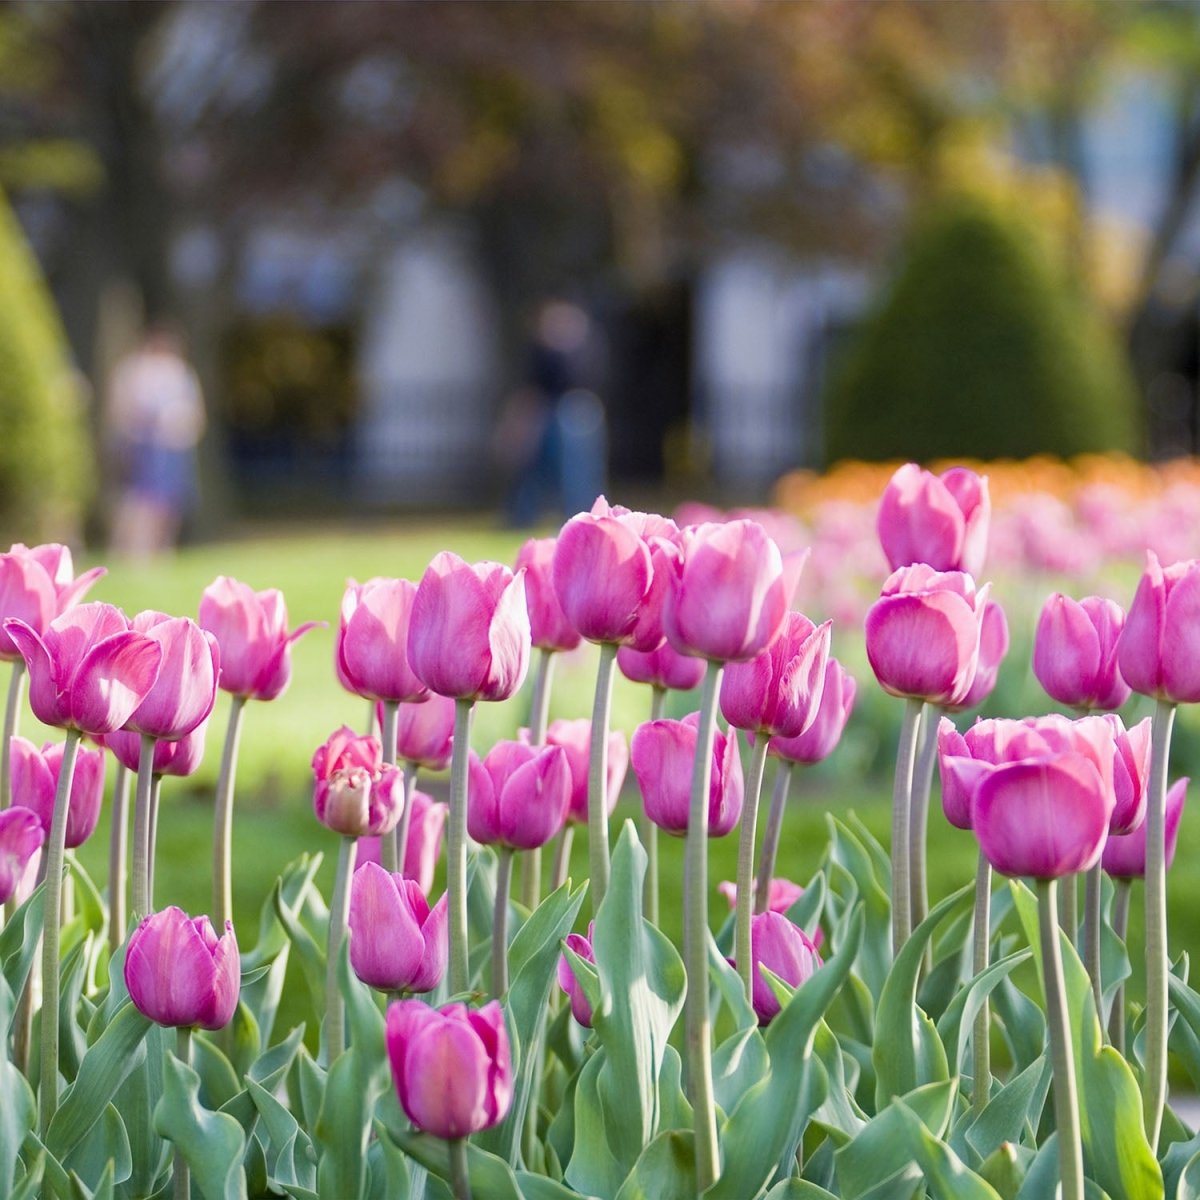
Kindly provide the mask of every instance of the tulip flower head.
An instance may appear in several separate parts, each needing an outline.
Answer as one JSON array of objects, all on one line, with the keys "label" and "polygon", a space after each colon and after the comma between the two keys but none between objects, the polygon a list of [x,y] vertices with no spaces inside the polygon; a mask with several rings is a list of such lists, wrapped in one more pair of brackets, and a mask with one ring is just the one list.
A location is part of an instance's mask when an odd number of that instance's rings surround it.
[{"label": "tulip flower head", "polygon": [[418,882],[369,862],[354,872],[349,909],[350,963],[356,975],[369,986],[384,991],[428,992],[437,986],[445,972],[448,955],[446,896],[431,908]]},{"label": "tulip flower head", "polygon": [[[559,747],[565,752],[571,776],[571,790],[566,820],[586,825],[587,808],[588,770],[590,752],[591,722],[587,717],[573,720],[560,719],[551,723],[547,729],[546,744]],[[627,773],[629,758],[629,748],[624,735],[618,731],[612,731],[608,738],[606,793],[607,814],[612,815]]]},{"label": "tulip flower head", "polygon": [[655,650],[643,652],[629,646],[621,646],[617,654],[617,666],[624,676],[632,682],[649,684],[658,688],[686,691],[699,687],[705,672],[705,663],[703,659],[681,654],[673,648],[669,642],[665,641]]},{"label": "tulip flower head", "polygon": [[[50,543],[29,547],[22,543],[14,543],[8,554],[34,562],[41,566],[51,581],[55,597],[55,615],[61,614],[80,602],[96,581],[107,573],[107,567],[94,567],[76,577],[71,549],[64,544]],[[4,612],[4,615],[20,615]]]},{"label": "tulip flower head", "polygon": [[837,660],[831,657],[827,661],[821,697],[813,723],[800,736],[789,738],[774,736],[769,740],[768,753],[788,762],[810,764],[822,761],[831,754],[839,742],[854,705],[856,693],[856,682]]},{"label": "tulip flower head", "polygon": [[1146,814],[1151,748],[1151,719],[1147,718],[1127,730],[1117,714],[1106,714],[1103,719],[1112,731],[1114,745],[1113,776],[1115,803],[1110,824],[1110,835],[1126,835],[1143,824]]},{"label": "tulip flower head", "polygon": [[160,669],[152,687],[127,723],[129,730],[170,742],[184,737],[207,719],[214,706],[220,669],[220,654],[217,639],[188,618],[171,618],[165,613],[149,610],[136,615],[131,624],[133,629],[146,635],[162,648]]},{"label": "tulip flower head", "polygon": [[[433,799],[422,791],[414,791],[411,797],[412,809],[406,845],[402,849],[402,874],[407,879],[416,881],[424,894],[428,894],[433,885],[434,875],[441,848],[444,829],[448,814],[448,804]],[[367,862],[381,863],[380,842],[379,837],[364,837],[359,840],[356,870]]]},{"label": "tulip flower head", "polygon": [[426,700],[413,703],[402,703],[398,706],[396,726],[397,760],[415,763],[419,766],[432,771],[443,771],[449,764],[451,757],[456,702],[451,698],[431,692]]},{"label": "tulip flower head", "polygon": [[219,939],[206,915],[192,919],[178,907],[170,907],[143,919],[129,939],[124,968],[125,982],[133,1003],[147,1018],[163,1026],[196,1026],[210,1030],[222,1029],[232,1018],[238,1002],[240,989],[240,959],[231,921],[226,923],[225,932]]},{"label": "tulip flower head", "polygon": [[920,562],[938,571],[961,571],[976,575],[982,568],[987,549],[991,508],[987,477],[961,467],[952,468],[939,477],[910,462],[897,470],[883,493],[877,519],[877,533],[892,571]]},{"label": "tulip flower head", "polygon": [[[189,733],[174,741],[155,740],[152,774],[159,776],[186,777],[195,774],[203,760],[208,724],[207,718]],[[139,766],[140,750],[140,736],[128,730],[118,730],[103,737],[103,744],[128,771],[136,772]]]},{"label": "tulip flower head", "polygon": [[581,643],[582,637],[564,612],[554,586],[553,567],[557,542],[556,538],[528,539],[518,553],[515,565],[517,571],[524,569],[526,600],[530,623],[532,646],[549,651],[570,651]]},{"label": "tulip flower head", "polygon": [[1047,694],[1060,703],[1079,709],[1112,710],[1120,707],[1130,696],[1130,688],[1121,675],[1118,664],[1118,641],[1125,622],[1125,613],[1114,601],[1091,595],[1078,602],[1055,592],[1047,600],[1040,615],[1035,636],[1033,663],[1034,672]]},{"label": "tulip flower head", "polygon": [[996,601],[988,600],[984,606],[981,628],[979,655],[973,681],[965,696],[957,705],[947,705],[950,711],[962,711],[978,707],[990,696],[996,685],[1000,666],[1008,651],[1010,642],[1007,621],[1002,607]]},{"label": "tulip flower head", "polygon": [[1200,625],[1200,560],[1188,560],[1163,569],[1153,551],[1148,551],[1146,566],[1116,646],[1120,673],[1133,691],[1172,703],[1194,703],[1200,700],[1200,641],[1196,638]]},{"label": "tulip flower head", "polygon": [[[10,770],[14,803],[35,812],[48,836],[50,830],[64,749],[62,743],[46,743],[40,750],[31,742],[21,736],[13,736],[10,750]],[[105,780],[105,758],[103,750],[80,745],[77,752],[67,813],[65,847],[72,850],[86,842],[96,828],[103,800]]]},{"label": "tulip flower head", "polygon": [[0,811],[0,904],[6,903],[16,895],[30,864],[39,853],[47,834],[38,814],[25,807],[14,806]]},{"label": "tulip flower head", "polygon": [[397,768],[383,765],[381,744],[375,737],[356,736],[352,730],[344,726],[338,730],[313,754],[312,766],[315,780],[314,807],[317,818],[328,827],[345,836],[356,837],[378,835],[390,832],[401,818],[403,802],[403,776]]},{"label": "tulip flower head", "polygon": [[561,747],[550,745],[536,748],[522,741],[499,741],[481,762],[472,751],[469,771],[467,824],[470,837],[483,844],[526,850],[542,846],[560,831],[565,820],[572,789],[571,771],[566,752]]},{"label": "tulip flower head", "polygon": [[412,609],[417,589],[415,584],[403,579],[375,578],[360,585],[351,579],[343,596],[335,654],[336,671],[341,684],[349,691],[369,699],[396,702],[424,701],[430,690],[413,671],[408,660],[407,643]]},{"label": "tulip flower head", "polygon": [[752,1004],[761,1025],[766,1025],[781,1011],[781,1005],[772,988],[759,968],[764,967],[795,988],[808,979],[821,964],[816,945],[801,929],[780,913],[768,911],[754,915],[751,921],[751,953],[755,967],[753,975]]},{"label": "tulip flower head", "polygon": [[[1122,835],[1110,835],[1105,844],[1102,856],[1103,869],[1112,877],[1125,879],[1144,878],[1146,870],[1147,829],[1144,822],[1130,833]],[[1175,857],[1180,822],[1185,804],[1188,778],[1182,777],[1167,790],[1165,812],[1165,863],[1168,870]]]},{"label": "tulip flower head", "polygon": [[514,1091],[510,1044],[500,1003],[493,1001],[475,1012],[458,1003],[435,1009],[418,1000],[399,1000],[388,1008],[386,1025],[386,1047],[401,1107],[419,1129],[444,1139],[459,1139],[497,1124],[508,1112]]},{"label": "tulip flower head", "polygon": [[[569,1000],[573,1017],[584,1028],[591,1029],[593,1016],[591,1005],[577,979],[572,964],[564,953],[559,960],[557,970],[557,978],[560,989],[565,993]],[[594,923],[590,921],[587,936],[573,933],[567,936],[564,940],[567,947],[580,958],[592,963],[596,962],[593,947]]]},{"label": "tulip flower head", "polygon": [[[70,549],[60,544],[46,544],[31,548],[16,542],[8,553],[0,554],[0,619],[12,617],[23,621],[39,634],[43,634],[50,621],[78,603],[96,580],[107,572],[104,567],[96,567],[75,579]],[[0,660],[19,661],[23,655],[7,632],[0,626]]]}]

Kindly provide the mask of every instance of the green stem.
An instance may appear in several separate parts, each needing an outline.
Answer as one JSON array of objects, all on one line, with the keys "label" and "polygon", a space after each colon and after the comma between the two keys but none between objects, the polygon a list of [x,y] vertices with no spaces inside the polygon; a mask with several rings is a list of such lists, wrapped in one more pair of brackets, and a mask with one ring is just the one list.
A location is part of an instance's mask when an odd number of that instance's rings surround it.
[{"label": "green stem", "polygon": [[748,1001],[752,998],[754,974],[751,941],[751,922],[754,905],[754,865],[757,816],[769,738],[760,732],[755,739],[747,782],[740,831],[736,871],[735,960],[737,971],[743,983]]},{"label": "green stem", "polygon": [[131,777],[124,765],[118,763],[114,777],[109,854],[109,949],[113,954],[124,939],[127,921],[126,898],[128,822]]},{"label": "green stem", "polygon": [[411,827],[413,800],[419,768],[419,764],[409,761],[405,764],[403,778],[403,807],[401,817],[395,831],[397,870],[403,873],[407,855],[407,846]]},{"label": "green stem", "polygon": [[[1126,943],[1131,886],[1131,880],[1127,878],[1116,878],[1114,882],[1115,891],[1113,903],[1112,918],[1113,931],[1122,942]],[[1109,1030],[1110,1041],[1119,1054],[1125,1055],[1125,989],[1123,980],[1117,986],[1114,992],[1113,1007],[1110,1015]]]},{"label": "green stem", "polygon": [[508,906],[512,874],[513,850],[500,845],[497,849],[497,872],[491,952],[492,994],[494,998],[500,999],[508,989],[508,945],[507,928]]},{"label": "green stem", "polygon": [[40,1131],[44,1141],[58,1106],[59,1062],[60,921],[66,828],[70,795],[80,734],[78,729],[67,729],[49,837],[44,848],[46,869],[43,947],[42,954],[42,1006],[39,1096]]},{"label": "green stem", "polygon": [[[930,706],[922,723],[919,754],[915,767],[913,780],[909,835],[911,924],[915,929],[928,913],[927,854],[927,836],[928,814],[934,769],[937,761],[939,710]],[[931,947],[926,948],[926,971],[931,967]]]},{"label": "green stem", "polygon": [[1148,791],[1145,893],[1146,993],[1146,1054],[1143,1099],[1146,1131],[1151,1148],[1157,1150],[1167,1092],[1168,951],[1165,850],[1165,810],[1168,761],[1175,704],[1159,699],[1153,719],[1151,768]]},{"label": "green stem", "polygon": [[[647,857],[647,866],[643,888],[643,915],[654,925],[658,924],[659,910],[658,828],[648,816],[643,805],[640,809],[638,819],[639,835]],[[665,709],[667,690],[652,684],[649,721],[661,720]]]},{"label": "green stem", "polygon": [[16,733],[23,692],[23,685],[26,675],[24,659],[18,658],[12,665],[0,745],[0,810],[6,809],[12,804],[11,781],[11,740]]},{"label": "green stem", "polygon": [[[134,806],[132,870],[132,909],[135,922],[139,922],[151,913],[150,900],[150,829],[155,741],[154,736],[142,734],[140,738],[140,747]],[[224,928],[223,923],[217,928]]]},{"label": "green stem", "polygon": [[449,993],[454,996],[468,991],[470,986],[466,883],[467,865],[467,793],[471,728],[474,700],[457,699],[452,751],[447,840],[447,878],[449,945]]},{"label": "green stem", "polygon": [[1102,970],[1101,965],[1101,883],[1102,865],[1098,861],[1085,875],[1084,951],[1086,968],[1090,978],[1097,1016],[1103,1026]]},{"label": "green stem", "polygon": [[345,835],[340,843],[333,895],[329,912],[324,1040],[324,1065],[331,1066],[345,1049],[344,1007],[339,982],[339,969],[340,950],[347,931],[350,902],[350,889],[356,858],[357,838]]},{"label": "green stem", "polygon": [[915,756],[924,701],[910,697],[905,703],[905,709],[897,753],[893,796],[892,844],[892,905],[891,914],[893,955],[897,955],[911,933],[911,897],[909,881],[909,820]]},{"label": "green stem", "polygon": [[556,891],[565,883],[569,873],[575,826],[571,823],[566,823],[561,831],[557,840],[552,873],[551,890]]},{"label": "green stem", "polygon": [[[529,720],[530,740],[532,745],[540,746],[545,743],[548,724],[552,678],[555,659],[554,652],[540,647],[533,682]],[[541,847],[536,847],[521,855],[521,903],[531,912],[536,908],[540,898],[542,863]]]},{"label": "green stem", "polygon": [[790,786],[796,764],[785,760],[780,760],[776,773],[772,799],[761,848],[755,899],[755,912],[765,912],[769,907],[770,882],[774,872]]},{"label": "green stem", "polygon": [[1061,1200],[1084,1200],[1084,1185],[1080,1123],[1073,1052],[1068,1017],[1055,898],[1056,880],[1037,880],[1040,936],[1052,1067],[1053,1090],[1060,1165]]},{"label": "green stem", "polygon": [[151,792],[148,845],[148,889],[147,893],[151,912],[154,910],[154,892],[157,834],[160,800],[161,796],[162,776],[157,774],[152,777]]},{"label": "green stem", "polygon": [[[972,974],[976,977],[989,966],[990,937],[991,865],[981,849],[978,856],[974,913]],[[973,1072],[972,1112],[978,1117],[989,1102],[991,1084],[990,1055],[990,1006],[986,998],[975,1018],[972,1042]]]},{"label": "green stem", "polygon": [[1058,896],[1059,924],[1074,946],[1079,930],[1077,883],[1076,875],[1072,874],[1062,877],[1061,881]]},{"label": "green stem", "polygon": [[233,695],[218,779],[216,797],[213,870],[213,916],[217,930],[224,930],[226,921],[233,918],[231,871],[233,807],[238,748],[246,697]]},{"label": "green stem", "polygon": [[450,1139],[447,1144],[449,1160],[451,1190],[454,1200],[472,1200],[472,1194],[469,1173],[467,1145],[467,1138]]},{"label": "green stem", "polygon": [[593,915],[597,912],[607,890],[610,864],[609,857],[607,789],[608,735],[610,719],[612,688],[617,649],[615,644],[605,643],[601,645],[591,727],[588,780],[588,812],[590,891]]},{"label": "green stem", "polygon": [[[394,765],[396,761],[396,735],[398,712],[398,703],[394,701],[384,701],[382,727],[381,733],[382,763],[386,765]],[[381,866],[390,873],[396,873],[402,869],[398,838],[398,829],[395,828],[381,836],[380,847],[380,856]]]},{"label": "green stem", "polygon": [[719,662],[708,662],[702,690],[685,848],[684,957],[688,985],[685,1003],[686,1044],[690,1098],[693,1108],[697,1192],[703,1192],[720,1174],[710,1050],[710,1028],[707,957],[707,866],[709,799],[717,703],[723,667]]},{"label": "green stem", "polygon": [[[176,1149],[174,1159],[174,1173],[173,1180],[175,1200],[190,1200],[191,1194],[190,1169],[181,1151]],[[179,1026],[176,1031],[176,1055],[178,1060],[186,1066],[191,1066],[191,1041],[192,1029],[188,1026]]]}]

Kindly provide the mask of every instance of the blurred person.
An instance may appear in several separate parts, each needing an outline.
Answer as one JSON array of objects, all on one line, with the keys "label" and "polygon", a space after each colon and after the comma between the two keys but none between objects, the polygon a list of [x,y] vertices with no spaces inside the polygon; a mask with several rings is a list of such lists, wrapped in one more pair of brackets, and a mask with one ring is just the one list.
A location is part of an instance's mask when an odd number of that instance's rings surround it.
[{"label": "blurred person", "polygon": [[197,497],[196,449],[206,425],[204,401],[196,373],[186,361],[178,334],[164,326],[149,326],[139,346],[117,362],[111,379],[106,414],[106,430],[118,485],[118,495],[112,533],[113,550],[131,558],[149,558],[175,547],[185,517],[194,509]]}]

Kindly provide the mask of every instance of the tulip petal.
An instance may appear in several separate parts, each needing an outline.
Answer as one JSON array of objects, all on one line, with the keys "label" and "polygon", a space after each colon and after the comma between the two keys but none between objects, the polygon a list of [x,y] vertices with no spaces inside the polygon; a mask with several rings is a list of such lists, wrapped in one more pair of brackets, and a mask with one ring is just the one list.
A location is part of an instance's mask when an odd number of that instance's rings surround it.
[{"label": "tulip petal", "polygon": [[892,695],[920,698],[939,704],[958,702],[969,688],[977,665],[980,630],[975,615],[966,601],[951,592],[940,591],[920,594],[898,594],[882,598],[869,610],[866,620],[866,642],[868,658],[881,686]]},{"label": "tulip petal", "polygon": [[81,660],[70,683],[70,719],[76,727],[94,736],[111,732],[123,726],[146,697],[158,677],[163,654],[161,645],[143,635],[127,629],[95,644]]}]

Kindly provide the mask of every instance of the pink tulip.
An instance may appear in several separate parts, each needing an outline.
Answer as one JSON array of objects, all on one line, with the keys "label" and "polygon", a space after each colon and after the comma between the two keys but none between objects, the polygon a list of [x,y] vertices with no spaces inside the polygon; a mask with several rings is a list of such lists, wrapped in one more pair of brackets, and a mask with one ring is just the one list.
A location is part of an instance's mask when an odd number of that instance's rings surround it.
[{"label": "pink tulip", "polygon": [[418,1000],[400,1000],[388,1007],[386,1027],[387,1050],[400,1103],[407,1116],[419,1129],[445,1139],[459,1139],[497,1124],[507,1113],[514,1093],[510,1045],[501,1007],[495,1000],[475,1012],[458,1003],[435,1009]]},{"label": "pink tulip", "polygon": [[551,651],[570,651],[581,643],[582,637],[567,617],[559,601],[553,579],[553,566],[557,542],[555,538],[528,539],[518,553],[514,568],[525,571],[526,600],[530,623],[532,646]]},{"label": "pink tulip", "polygon": [[214,706],[220,669],[219,649],[215,637],[187,618],[172,618],[164,613],[148,610],[137,615],[132,622],[132,628],[153,640],[162,647],[161,665],[154,685],[127,723],[129,730],[163,740],[172,741],[185,736],[208,718]]},{"label": "pink tulip", "polygon": [[1115,805],[1110,824],[1110,835],[1126,835],[1143,824],[1146,814],[1151,748],[1151,719],[1147,717],[1127,731],[1120,717],[1109,713],[1103,718],[1111,728],[1114,744],[1113,770]]},{"label": "pink tulip", "polygon": [[[574,969],[568,957],[564,954],[559,959],[557,970],[557,980],[560,988],[568,997],[574,1019],[585,1028],[591,1028],[593,1016],[591,1006],[576,977]],[[587,936],[573,933],[564,938],[566,947],[579,957],[591,963],[596,962],[592,942],[594,935],[594,922],[590,922]]]},{"label": "pink tulip", "polygon": [[218,939],[207,915],[192,919],[182,910],[173,906],[144,918],[129,939],[124,968],[125,982],[133,1003],[147,1018],[163,1026],[195,1026],[214,1031],[227,1025],[236,1010],[240,991],[240,960],[232,923],[226,922],[225,933]]},{"label": "pink tulip", "polygon": [[441,771],[447,767],[451,758],[455,710],[455,703],[452,698],[431,693],[426,700],[414,703],[401,703],[397,710],[397,760],[415,763],[419,766],[432,771]]},{"label": "pink tulip", "polygon": [[883,494],[877,518],[877,533],[892,571],[916,563],[924,563],[938,571],[962,571],[973,574],[980,572],[986,554],[991,510],[987,478],[962,467],[953,468],[938,477],[910,462],[896,471]]},{"label": "pink tulip", "polygon": [[[1124,835],[1110,835],[1105,844],[1102,856],[1102,864],[1105,871],[1114,878],[1141,878],[1145,876],[1146,862],[1147,828],[1144,822],[1132,832]],[[1188,778],[1184,777],[1176,781],[1167,791],[1165,814],[1165,863],[1168,870],[1175,857],[1179,827],[1185,803]]]},{"label": "pink tulip", "polygon": [[[769,881],[768,910],[785,915],[791,907],[804,893],[804,889],[799,885],[789,880],[781,878],[773,878]],[[736,884],[730,881],[723,881],[718,884],[718,892],[728,900],[731,911],[736,907],[737,890]]]},{"label": "pink tulip", "polygon": [[289,633],[286,605],[282,593],[274,588],[257,593],[246,584],[221,575],[203,591],[199,609],[199,626],[215,636],[220,648],[220,688],[232,695],[264,701],[276,699],[285,691],[291,680],[291,645],[320,622],[307,622]]},{"label": "pink tulip", "polygon": [[999,669],[1009,647],[1009,632],[1004,611],[996,601],[988,600],[984,607],[981,627],[980,648],[975,676],[967,693],[959,704],[948,706],[952,711],[968,710],[979,706],[990,696],[996,685]]},{"label": "pink tulip", "polygon": [[[645,811],[650,820],[668,833],[681,836],[687,832],[691,783],[697,736],[698,713],[693,713],[682,721],[662,720],[643,723],[636,731],[631,742],[631,761],[643,795]],[[743,799],[743,774],[734,733],[726,734],[719,730],[715,731],[709,801],[709,836],[726,836],[736,824],[741,814]]]},{"label": "pink tulip", "polygon": [[798,737],[806,731],[816,719],[822,697],[829,652],[831,621],[817,627],[801,613],[788,612],[780,634],[765,651],[748,661],[731,663],[726,669],[720,693],[721,711],[730,725],[764,736]]},{"label": "pink tulip", "polygon": [[919,698],[939,705],[960,705],[969,692],[977,669],[983,619],[990,584],[977,591],[971,576],[956,572],[942,573],[920,564],[896,571],[885,583],[881,597],[867,613],[865,628],[868,659],[882,688],[894,696]]},{"label": "pink tulip", "polygon": [[658,688],[687,691],[699,686],[705,672],[705,663],[703,659],[680,654],[665,640],[662,645],[655,650],[647,652],[638,651],[631,646],[621,646],[617,654],[617,665],[624,676],[632,682],[649,684]]},{"label": "pink tulip", "polygon": [[[13,736],[11,743],[11,775],[13,802],[36,813],[47,835],[50,830],[64,749],[62,743],[46,743],[40,751],[33,743],[20,736]],[[103,750],[93,750],[81,745],[78,749],[68,805],[65,841],[66,849],[78,847],[88,840],[96,828],[103,800],[105,780],[105,763]]]},{"label": "pink tulip", "polygon": [[752,1004],[761,1025],[767,1025],[781,1010],[781,1005],[768,981],[759,968],[764,967],[793,987],[797,987],[810,977],[821,964],[816,946],[801,929],[780,913],[769,911],[755,914],[751,921],[751,953],[755,968],[753,973]]},{"label": "pink tulip", "polygon": [[519,689],[527,672],[531,645],[529,621],[524,592],[524,576],[496,563],[468,564],[451,552],[443,551],[435,556],[422,577],[412,609],[408,640],[408,658],[414,672],[434,693],[458,699],[504,700]]},{"label": "pink tulip", "polygon": [[437,986],[445,972],[448,954],[446,896],[442,897],[432,909],[416,881],[388,872],[372,862],[354,871],[349,909],[350,963],[357,976],[367,985],[383,991],[428,992]]},{"label": "pink tulip", "polygon": [[1116,602],[1092,595],[1078,602],[1055,592],[1047,600],[1039,617],[1034,646],[1033,669],[1041,685],[1052,699],[1075,708],[1112,710],[1120,707],[1130,696],[1130,688],[1119,671],[1117,657],[1118,640],[1125,622],[1125,614]]},{"label": "pink tulip", "polygon": [[408,660],[407,645],[412,610],[417,590],[416,585],[404,579],[374,578],[361,585],[350,580],[343,597],[335,655],[338,678],[346,689],[365,698],[395,702],[424,701],[430,690],[415,674]]},{"label": "pink tulip", "polygon": [[[572,720],[560,719],[551,723],[546,734],[546,745],[558,746],[565,752],[571,776],[571,790],[567,816],[568,821],[586,824],[589,754],[592,723],[586,718]],[[606,801],[607,814],[611,815],[617,803],[627,772],[629,760],[629,749],[624,735],[618,731],[612,731],[608,738]]]},{"label": "pink tulip", "polygon": [[803,559],[789,561],[788,570],[777,546],[755,521],[741,520],[688,528],[681,532],[681,550],[664,607],[663,620],[667,638],[678,652],[723,662],[750,660],[767,648],[781,632]]},{"label": "pink tulip", "polygon": [[403,776],[397,768],[383,765],[381,744],[374,737],[358,736],[344,725],[313,753],[312,766],[315,780],[314,807],[317,818],[334,831],[352,837],[379,835],[390,832],[399,821],[403,808]]},{"label": "pink tulip", "polygon": [[23,806],[15,805],[0,812],[0,904],[5,904],[16,895],[28,868],[38,854],[46,836],[46,832],[38,814]]},{"label": "pink tulip", "polygon": [[[10,549],[10,554],[32,561],[41,566],[51,580],[55,595],[55,612],[51,615],[58,615],[77,604],[97,580],[107,574],[107,567],[94,567],[76,577],[70,548],[57,542],[29,547],[22,543],[14,543]],[[3,615],[21,615],[6,612]]]},{"label": "pink tulip", "polygon": [[[186,777],[195,774],[203,759],[208,723],[207,718],[191,732],[174,741],[155,740],[152,774],[161,776]],[[126,730],[118,730],[103,737],[103,744],[126,769],[134,772],[138,769],[140,754],[140,735]]]},{"label": "pink tulip", "polygon": [[472,752],[470,760],[467,821],[469,835],[477,842],[523,850],[541,847],[562,829],[571,795],[571,771],[566,752],[561,747],[549,745],[537,749],[521,741],[499,741],[482,761]]},{"label": "pink tulip", "polygon": [[152,689],[157,678],[162,657],[162,647],[148,636],[131,629],[123,613],[109,604],[91,603],[74,607],[53,619],[41,635],[22,620],[8,618],[3,625],[24,656],[30,679],[30,703],[35,715],[45,724],[77,729],[94,737],[109,733],[125,724]]},{"label": "pink tulip", "polygon": [[[75,605],[98,578],[105,574],[105,568],[96,567],[75,579],[70,549],[60,544],[48,544],[31,548],[16,542],[7,554],[0,554],[0,618],[19,618],[40,635],[52,619]],[[0,627],[0,660],[17,661],[23,656],[7,632]]]},{"label": "pink tulip", "polygon": [[1147,551],[1147,564],[1118,640],[1117,653],[1120,673],[1133,691],[1174,703],[1193,703],[1200,700],[1200,559],[1181,562],[1163,569],[1153,551]]},{"label": "pink tulip", "polygon": [[[414,791],[411,798],[412,811],[406,844],[402,851],[402,873],[405,878],[416,881],[425,895],[432,889],[437,860],[440,855],[443,833],[448,813],[448,804],[435,801],[424,792]],[[368,862],[381,863],[380,841],[378,837],[359,838],[356,869]]]},{"label": "pink tulip", "polygon": [[830,755],[839,742],[854,705],[856,690],[856,682],[835,658],[830,657],[827,661],[821,698],[814,721],[804,733],[795,738],[772,737],[767,752],[788,762],[811,764],[821,761]]}]

